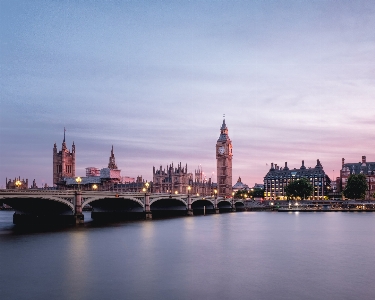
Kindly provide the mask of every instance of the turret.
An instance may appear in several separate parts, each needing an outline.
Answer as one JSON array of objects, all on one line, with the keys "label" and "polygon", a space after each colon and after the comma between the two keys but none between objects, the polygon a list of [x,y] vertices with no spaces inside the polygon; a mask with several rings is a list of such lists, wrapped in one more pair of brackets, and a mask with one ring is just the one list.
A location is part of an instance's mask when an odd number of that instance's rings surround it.
[{"label": "turret", "polygon": [[316,164],[315,168],[323,169],[323,168],[321,164],[319,159],[317,159],[317,166]]},{"label": "turret", "polygon": [[111,150],[111,156],[110,154],[108,168],[113,170],[117,170],[117,166],[115,162],[115,157],[114,155],[113,144]]}]

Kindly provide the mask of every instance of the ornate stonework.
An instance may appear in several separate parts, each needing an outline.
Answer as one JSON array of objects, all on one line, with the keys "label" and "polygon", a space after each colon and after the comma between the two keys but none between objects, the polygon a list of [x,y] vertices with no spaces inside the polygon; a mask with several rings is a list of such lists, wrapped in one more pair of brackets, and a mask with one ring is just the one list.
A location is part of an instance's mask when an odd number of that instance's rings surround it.
[{"label": "ornate stonework", "polygon": [[187,187],[189,186],[189,181],[193,175],[187,172],[187,165],[184,167],[182,167],[182,163],[178,164],[177,168],[174,168],[173,163],[163,170],[161,165],[159,171],[153,167],[153,185],[154,189],[153,192],[158,193],[187,193],[188,191]]},{"label": "ornate stonework", "polygon": [[186,194],[206,196],[213,195],[213,185],[210,177],[207,181],[201,166],[195,171],[195,180],[192,173],[188,173],[187,168],[187,164],[183,168],[181,162],[176,169],[174,168],[173,163],[164,170],[161,165],[159,169],[153,168],[153,172],[152,193],[169,193],[173,194],[177,192],[179,194]]},{"label": "ornate stonework", "polygon": [[63,178],[68,177],[75,177],[75,146],[73,141],[72,148],[72,152],[66,147],[65,136],[65,127],[64,129],[64,137],[61,151],[57,151],[57,147],[55,142],[53,149],[53,185],[56,186]]},{"label": "ornate stonework", "polygon": [[112,144],[111,154],[109,158],[109,161],[108,168],[112,170],[116,170],[118,169],[116,164],[115,159],[113,147],[113,146]]},{"label": "ornate stonework", "polygon": [[229,137],[228,133],[228,129],[224,118],[220,131],[220,136],[216,144],[217,173],[217,178],[218,196],[225,197],[232,197],[232,159],[233,155],[232,148],[232,143]]}]

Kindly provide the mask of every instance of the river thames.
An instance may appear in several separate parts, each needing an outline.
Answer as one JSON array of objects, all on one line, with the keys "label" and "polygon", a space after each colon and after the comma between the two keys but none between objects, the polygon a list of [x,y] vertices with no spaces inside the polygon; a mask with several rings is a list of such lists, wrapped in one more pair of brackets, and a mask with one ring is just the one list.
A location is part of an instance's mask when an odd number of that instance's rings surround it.
[{"label": "river thames", "polygon": [[85,225],[61,229],[19,229],[12,225],[12,211],[0,211],[0,299],[198,299],[375,299],[375,212],[322,212],[314,213],[246,212],[146,221],[125,222],[98,226],[90,220],[90,214],[85,214]]}]

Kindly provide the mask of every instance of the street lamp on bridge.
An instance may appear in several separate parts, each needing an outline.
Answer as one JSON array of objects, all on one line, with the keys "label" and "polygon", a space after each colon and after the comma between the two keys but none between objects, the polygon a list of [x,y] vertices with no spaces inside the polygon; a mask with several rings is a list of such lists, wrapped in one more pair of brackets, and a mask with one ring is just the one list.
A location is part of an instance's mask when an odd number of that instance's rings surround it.
[{"label": "street lamp on bridge", "polygon": [[98,187],[95,183],[92,187],[92,188],[95,192],[98,188]]},{"label": "street lamp on bridge", "polygon": [[81,177],[78,177],[74,180],[77,182],[78,186],[78,190],[80,190],[80,184],[82,181]]},{"label": "street lamp on bridge", "polygon": [[19,189],[19,188],[21,185],[22,184],[20,180],[17,180],[15,183],[17,189]]},{"label": "street lamp on bridge", "polygon": [[149,184],[147,181],[145,184],[145,187],[141,190],[145,193],[147,193],[148,192]]}]

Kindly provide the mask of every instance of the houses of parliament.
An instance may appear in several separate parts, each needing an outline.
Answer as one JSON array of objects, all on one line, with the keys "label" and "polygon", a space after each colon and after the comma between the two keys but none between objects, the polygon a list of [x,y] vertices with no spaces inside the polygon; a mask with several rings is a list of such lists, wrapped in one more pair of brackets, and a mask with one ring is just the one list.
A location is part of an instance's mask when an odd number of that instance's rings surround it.
[{"label": "houses of parliament", "polygon": [[[217,173],[216,183],[213,182],[213,178],[206,178],[201,166],[194,170],[194,174],[188,171],[187,163],[184,167],[181,162],[176,166],[172,163],[163,169],[162,166],[158,168],[153,167],[153,179],[150,185],[150,191],[154,193],[181,193],[185,194],[189,193],[203,195],[212,195],[216,192],[218,196],[225,197],[232,197],[232,164],[233,152],[232,143],[229,137],[227,125],[224,118],[220,130],[220,134],[215,146]],[[120,190],[124,192],[132,192],[141,191],[145,183],[141,175],[136,178],[122,177],[121,172],[117,167],[115,160],[113,145],[112,147],[107,168],[99,169],[95,167],[90,167],[86,168],[86,177],[81,177],[80,188],[84,190],[90,190],[94,189],[103,190]],[[76,176],[76,147],[73,141],[71,150],[66,146],[65,132],[64,128],[64,136],[61,149],[59,152],[55,143],[53,149],[53,185],[59,189],[70,189],[77,187]]]}]

